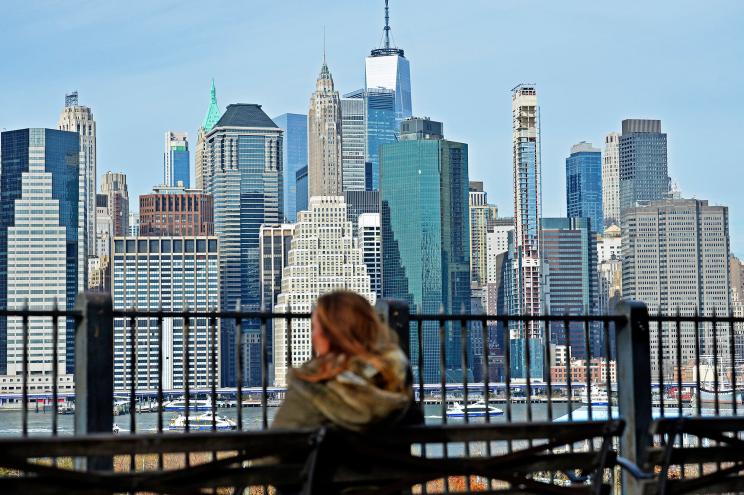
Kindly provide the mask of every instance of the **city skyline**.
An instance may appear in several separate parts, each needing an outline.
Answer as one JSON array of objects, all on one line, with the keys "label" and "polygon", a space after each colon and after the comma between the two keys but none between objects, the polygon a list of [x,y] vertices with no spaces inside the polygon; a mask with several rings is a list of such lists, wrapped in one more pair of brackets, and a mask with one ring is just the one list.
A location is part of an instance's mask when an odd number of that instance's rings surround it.
[{"label": "city skyline", "polygon": [[[430,2],[424,12],[418,4],[395,2],[391,4],[392,45],[403,47],[410,62],[414,112],[447,122],[447,135],[471,145],[471,179],[483,180],[491,200],[508,216],[510,204],[509,88],[521,81],[537,82],[541,96],[543,140],[543,179],[546,184],[564,181],[562,163],[568,146],[582,140],[599,143],[626,118],[660,118],[669,137],[669,172],[686,197],[696,196],[731,207],[732,251],[744,246],[744,204],[731,180],[739,157],[721,150],[700,146],[700,142],[735,140],[742,130],[737,110],[744,74],[723,61],[740,59],[742,44],[732,43],[742,5],[725,1],[715,10],[688,3],[686,8],[670,9],[671,3],[626,5],[622,10],[586,3],[570,9],[539,2],[534,10],[536,29],[560,34],[550,46],[527,40],[520,55],[510,53],[505,42],[516,27],[517,6],[474,1],[452,10],[443,2]],[[222,105],[237,102],[260,103],[270,115],[292,112],[302,113],[322,55],[322,25],[326,24],[328,57],[334,61],[334,77],[341,93],[364,86],[364,60],[370,49],[382,46],[383,2],[355,4],[355,13],[363,22],[342,23],[348,11],[331,2],[322,9],[297,2],[256,9],[251,21],[213,7],[206,14],[194,5],[175,13],[183,23],[159,23],[157,19],[175,14],[172,9],[147,6],[120,13],[113,7],[45,9],[45,15],[29,16],[27,8],[7,9],[8,27],[0,37],[0,42],[19,47],[3,59],[8,73],[0,99],[4,109],[0,128],[53,127],[67,92],[79,90],[81,104],[92,108],[98,125],[98,175],[108,170],[126,172],[131,179],[132,198],[147,192],[159,179],[163,132],[176,127],[195,137],[208,101],[210,80],[214,76]],[[92,34],[81,27],[107,31],[106,41],[99,44],[71,43],[83,58],[97,61],[72,70],[52,60],[42,76],[28,61],[30,51],[64,31],[72,43],[78,30],[87,39]],[[151,49],[174,34],[172,30],[200,26],[214,18],[228,26],[243,26],[223,54],[211,50],[205,33],[190,34],[177,49],[191,55],[180,59],[165,49],[161,57]],[[253,47],[254,66],[264,67],[260,81],[253,70],[237,71],[225,61],[244,45]],[[606,70],[621,40],[623,49],[635,52],[634,71],[614,71],[610,78]],[[544,188],[544,216],[565,215],[564,190]],[[422,35],[459,24],[470,23],[472,28],[440,39]],[[458,70],[445,76],[438,69],[440,59],[459,57]],[[496,117],[488,127],[474,124],[484,108],[482,95],[489,95],[484,110]],[[295,30],[286,41],[275,35],[280,28]],[[534,58],[529,67],[515,63],[525,53]],[[589,70],[571,71],[578,55]],[[48,44],[50,61],[60,48]],[[145,24],[134,24],[135,16],[149,19]],[[477,28],[495,22],[499,29]],[[700,169],[719,172],[701,177]],[[600,101],[591,108],[579,102]],[[459,86],[458,98],[447,98]],[[297,36],[309,41],[298,47]],[[697,19],[693,30],[686,18]],[[272,50],[255,50],[271,43]],[[277,64],[283,57],[292,63]]]}]

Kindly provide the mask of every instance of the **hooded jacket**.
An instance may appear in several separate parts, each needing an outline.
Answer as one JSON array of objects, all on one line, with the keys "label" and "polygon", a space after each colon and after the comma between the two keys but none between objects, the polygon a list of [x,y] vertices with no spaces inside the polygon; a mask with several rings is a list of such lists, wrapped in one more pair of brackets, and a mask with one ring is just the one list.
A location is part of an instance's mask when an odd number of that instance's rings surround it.
[{"label": "hooded jacket", "polygon": [[349,358],[344,370],[331,379],[317,382],[305,380],[303,376],[313,375],[319,368],[321,358],[315,358],[296,370],[291,370],[288,375],[288,386],[285,398],[274,419],[272,428],[308,428],[332,425],[355,432],[365,432],[378,427],[395,425],[402,420],[412,402],[411,390],[408,384],[408,360],[398,346],[393,346],[381,356],[383,364],[402,387],[387,383],[377,368],[363,358],[356,356]]}]

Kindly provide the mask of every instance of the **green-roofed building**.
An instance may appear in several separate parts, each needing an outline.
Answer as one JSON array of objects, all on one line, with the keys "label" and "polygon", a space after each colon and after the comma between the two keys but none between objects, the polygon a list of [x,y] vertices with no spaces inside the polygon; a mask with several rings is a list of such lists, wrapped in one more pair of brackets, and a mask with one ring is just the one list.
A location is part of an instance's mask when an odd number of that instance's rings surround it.
[{"label": "green-roofed building", "polygon": [[213,129],[222,116],[222,113],[217,102],[216,92],[214,80],[212,78],[210,92],[210,102],[207,112],[198,132],[195,159],[195,188],[200,189],[204,188],[203,174],[205,157],[204,158],[205,143],[204,139],[207,133]]}]

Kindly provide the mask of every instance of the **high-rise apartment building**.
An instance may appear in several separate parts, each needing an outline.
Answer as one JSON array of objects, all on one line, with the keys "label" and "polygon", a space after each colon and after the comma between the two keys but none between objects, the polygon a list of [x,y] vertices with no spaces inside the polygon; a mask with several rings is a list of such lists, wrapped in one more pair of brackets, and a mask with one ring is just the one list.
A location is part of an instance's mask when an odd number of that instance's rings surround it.
[{"label": "high-rise apartment building", "polygon": [[[542,256],[545,284],[545,290],[549,295],[546,310],[549,315],[581,315],[598,314],[597,257],[596,236],[591,227],[591,219],[574,217],[572,218],[541,218],[542,232]],[[586,340],[584,324],[580,322],[570,322],[567,329],[560,323],[551,324],[551,343],[571,346],[571,355],[580,358],[586,358],[590,352],[592,357],[598,357],[603,350],[602,328],[591,324],[589,331],[589,344]]]},{"label": "high-rise apartment building", "polygon": [[320,74],[316,82],[316,89],[311,98],[308,116],[308,138],[309,142],[308,155],[309,196],[337,196],[343,193],[342,145],[341,124],[341,106],[339,93],[335,90],[332,77],[324,60]]},{"label": "high-rise apartment building", "polygon": [[93,117],[92,111],[89,107],[79,105],[78,95],[76,91],[65,96],[65,106],[58,120],[57,129],[66,131],[77,132],[80,136],[80,168],[83,205],[78,214],[84,217],[85,226],[85,235],[81,237],[80,248],[85,249],[87,255],[92,256],[95,252],[95,236],[96,230],[95,205],[97,170],[96,123]]},{"label": "high-rise apartment building", "polygon": [[96,195],[96,226],[95,249],[95,256],[99,258],[105,256],[110,257],[111,251],[111,245],[114,234],[113,222],[108,205],[108,195],[100,193]]},{"label": "high-rise apartment building", "polygon": [[127,235],[131,237],[140,237],[140,217],[138,212],[130,212],[129,214]]},{"label": "high-rise apartment building", "polygon": [[365,86],[367,90],[380,88],[393,91],[394,100],[394,110],[396,122],[396,129],[403,120],[412,116],[410,65],[404,54],[404,50],[396,47],[392,47],[389,34],[390,30],[387,0],[385,1],[385,13],[384,40],[382,47],[372,50],[370,55],[365,59]]},{"label": "high-rise apartment building", "polygon": [[[61,309],[73,310],[76,295],[87,286],[87,253],[80,248],[86,227],[85,218],[78,213],[82,210],[85,174],[80,174],[81,159],[80,136],[77,132],[33,128],[2,132],[0,202],[0,308],[20,308],[27,304],[30,309],[50,309],[56,304]],[[58,340],[53,342],[53,323],[46,319],[40,319],[30,324],[28,338],[28,373],[50,383],[54,364],[61,373],[72,373],[74,369],[74,322],[60,318]],[[22,373],[23,324],[20,318],[0,317],[0,374],[15,375]],[[56,346],[59,352],[59,363],[52,363],[52,349]]]},{"label": "high-rise apartment building", "polygon": [[[688,199],[668,199],[647,203],[624,210],[622,216],[622,294],[624,298],[645,302],[650,313],[692,315],[728,315],[730,310],[729,281],[729,267],[730,261],[728,208],[724,206],[711,206],[706,200]],[[696,345],[694,324],[682,322],[680,329],[681,342],[677,342],[677,331],[673,324],[662,328],[663,343],[658,340],[659,332],[650,332],[652,358],[651,362],[652,372],[659,373],[657,353],[661,350],[664,376],[673,376],[677,363],[677,346],[681,344],[682,366],[694,361]],[[699,350],[703,360],[711,360],[714,352],[713,327],[703,322],[700,326]],[[717,347],[722,370],[730,363],[728,331],[719,325]]]},{"label": "high-rise apartment building", "polygon": [[357,236],[363,255],[363,260],[367,268],[367,272],[370,278],[370,289],[375,293],[378,298],[382,298],[382,245],[380,213],[363,213],[358,216]]},{"label": "high-rise apartment building", "polygon": [[[516,276],[515,280],[517,309],[521,314],[538,315],[542,313],[542,268],[540,238],[541,198],[541,175],[539,113],[536,87],[530,84],[520,84],[512,89],[513,146],[514,219],[515,223],[515,252],[514,259]],[[536,322],[529,322],[512,329],[512,340],[527,338],[531,340],[536,353],[542,348],[540,327]],[[512,361],[514,376],[526,377],[526,365],[520,355]],[[533,359],[530,370],[531,376],[542,378],[542,361],[532,352]],[[525,345],[516,342],[516,347],[521,350]]]},{"label": "high-rise apartment building", "polygon": [[566,160],[566,184],[567,218],[589,218],[592,231],[601,233],[604,229],[604,221],[602,187],[602,164],[601,151],[585,141],[572,146],[570,155]]},{"label": "high-rise apartment building", "polygon": [[165,186],[178,187],[190,188],[190,164],[188,138],[187,133],[169,131],[165,133],[164,154],[164,182]]},{"label": "high-rise apartment building", "polygon": [[[281,223],[283,216],[282,187],[283,175],[282,159],[283,133],[257,104],[233,104],[228,106],[224,114],[205,136],[205,161],[203,170],[204,192],[212,195],[214,208],[214,231],[220,242],[221,309],[234,311],[239,301],[243,310],[256,310],[260,309],[259,233],[262,224]],[[235,326],[223,321],[222,330],[222,368],[223,383],[227,386],[235,386]],[[242,327],[248,353],[243,376],[247,384],[260,385],[260,364],[254,360],[259,330],[257,324],[246,322]]]},{"label": "high-rise apartment building", "polygon": [[283,178],[284,218],[289,222],[294,222],[296,218],[296,205],[297,197],[296,174],[302,167],[306,167],[308,162],[308,116],[303,114],[286,113],[272,119],[284,132],[283,147]]},{"label": "high-rise apartment building", "polygon": [[[346,207],[342,196],[312,196],[307,211],[299,212],[288,260],[282,276],[281,292],[278,296],[274,312],[310,312],[315,301],[320,295],[338,289],[350,290],[360,294],[374,304],[375,295],[370,288],[370,280],[363,258],[363,254],[354,235],[351,224],[346,217]],[[282,386],[286,384],[286,374],[289,366],[298,366],[312,358],[311,327],[309,319],[302,319],[292,322],[290,342],[286,320],[278,319],[274,322],[273,353],[276,385]],[[288,347],[291,343],[292,361],[288,363]]]},{"label": "high-rise apartment building", "polygon": [[[113,307],[117,310],[134,308],[144,311],[215,311],[220,305],[218,238],[206,236],[185,236],[181,237],[118,237],[114,239],[112,269]],[[133,334],[137,351],[136,373],[134,386],[138,389],[157,389],[161,377],[163,389],[183,389],[187,375],[191,388],[209,388],[214,380],[219,386],[220,336],[220,320],[213,327],[207,318],[191,318],[188,328],[188,339],[185,334],[186,326],[183,318],[162,318],[162,326],[157,319],[146,318],[137,320],[136,332],[127,318],[116,318],[114,322],[114,388],[128,390],[131,385],[133,365],[130,352]],[[212,349],[216,351],[216,371],[212,370]],[[184,356],[189,364],[187,374],[184,366]]]},{"label": "high-rise apartment building", "polygon": [[296,189],[296,212],[302,211],[308,209],[309,195],[308,172],[308,167],[304,166],[297,170],[295,177]]},{"label": "high-rise apartment building", "polygon": [[217,102],[216,91],[213,78],[212,78],[210,92],[210,103],[204,119],[198,131],[197,138],[197,142],[195,156],[195,189],[204,189],[204,182],[203,178],[204,170],[204,166],[207,161],[205,141],[206,134],[212,130],[222,115]]},{"label": "high-rise apartment building", "polygon": [[667,157],[667,135],[661,132],[661,120],[626,119],[622,121],[622,134],[619,139],[619,172],[620,216],[626,208],[634,207],[638,202],[654,201],[664,199],[670,190],[670,179],[668,174]]},{"label": "high-rise apartment building", "polygon": [[367,152],[366,100],[362,98],[354,98],[342,97],[341,102],[342,126],[342,152],[343,174],[343,191],[349,191],[365,190],[365,167]]},{"label": "high-rise apartment building", "polygon": [[616,132],[611,132],[605,136],[605,143],[604,152],[602,156],[602,188],[603,212],[605,221],[605,225],[619,224],[620,220],[620,189],[619,166],[619,146],[620,134]]},{"label": "high-rise apartment building", "polygon": [[483,188],[483,183],[479,181],[469,181],[469,202],[470,234],[469,238],[470,250],[470,264],[471,288],[479,288],[485,286],[487,279],[487,254],[488,250],[487,241],[488,230],[494,220],[498,215],[497,208],[493,205],[489,205],[487,201],[487,195]]},{"label": "high-rise apartment building", "polygon": [[[412,312],[437,313],[442,307],[447,314],[470,310],[469,214],[468,207],[468,144],[444,140],[441,123],[427,119],[411,118],[401,123],[401,141],[381,146],[381,205],[383,264],[383,296],[407,301]],[[436,324],[424,324],[423,330],[424,368],[424,380],[428,383],[438,382],[440,376],[438,328]],[[459,326],[448,326],[446,343],[447,370],[460,370],[460,349]],[[413,369],[417,370],[419,356],[415,345],[412,346]]]},{"label": "high-rise apartment building", "polygon": [[603,234],[597,237],[598,279],[599,305],[599,314],[610,314],[613,310],[612,301],[621,299],[622,293],[622,245],[621,230],[618,225],[613,224],[608,227]]},{"label": "high-rise apartment building", "polygon": [[106,195],[109,212],[113,226],[114,236],[126,236],[129,232],[129,201],[126,175],[122,173],[106,172],[103,177],[101,185],[101,193]]},{"label": "high-rise apartment building", "polygon": [[214,235],[213,206],[213,200],[212,196],[201,191],[160,185],[153,188],[153,194],[140,195],[139,216],[139,236],[209,236]]}]

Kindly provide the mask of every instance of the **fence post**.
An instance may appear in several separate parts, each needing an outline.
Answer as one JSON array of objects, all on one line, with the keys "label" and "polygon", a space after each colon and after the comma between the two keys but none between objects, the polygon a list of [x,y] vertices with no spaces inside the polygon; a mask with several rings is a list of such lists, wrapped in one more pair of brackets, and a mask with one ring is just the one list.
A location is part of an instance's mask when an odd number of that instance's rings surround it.
[{"label": "fence post", "polygon": [[[112,300],[110,294],[102,293],[86,292],[78,295],[75,308],[81,315],[81,319],[77,322],[75,340],[75,435],[83,435],[97,433],[111,433],[113,424],[113,327]],[[108,470],[112,469],[112,457],[89,457],[87,461],[87,469]]]},{"label": "fence post", "polygon": [[400,300],[386,299],[379,299],[376,304],[376,309],[382,321],[390,327],[398,336],[400,346],[406,356],[410,359],[410,336],[409,313],[409,308],[406,302]]},{"label": "fence post", "polygon": [[[620,441],[620,454],[644,470],[646,461],[645,455],[649,442],[649,429],[652,418],[649,319],[646,304],[636,301],[622,300],[616,307],[616,311],[626,317],[626,324],[616,327],[618,404],[620,417],[627,423]],[[642,493],[648,481],[636,479],[626,471],[623,471],[623,493],[631,494]]]}]

